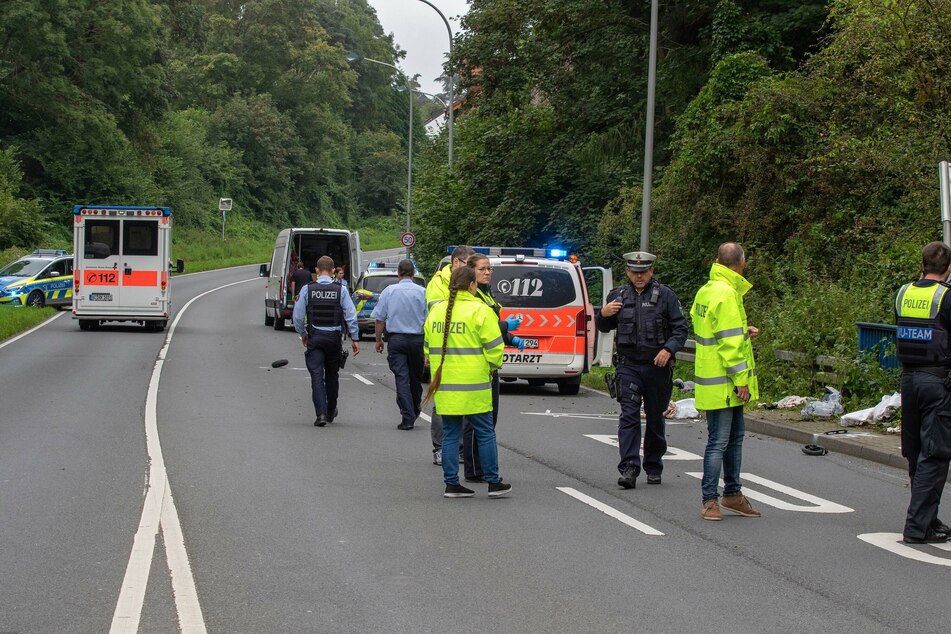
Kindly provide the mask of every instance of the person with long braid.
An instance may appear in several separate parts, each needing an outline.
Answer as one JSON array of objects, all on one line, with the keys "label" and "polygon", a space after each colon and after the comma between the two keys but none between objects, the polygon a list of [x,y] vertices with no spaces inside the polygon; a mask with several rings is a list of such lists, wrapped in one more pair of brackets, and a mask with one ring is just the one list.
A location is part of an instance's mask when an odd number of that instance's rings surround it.
[{"label": "person with long braid", "polygon": [[[524,341],[511,333],[519,327],[521,320],[511,316],[503,320],[500,316],[502,307],[491,293],[491,283],[492,269],[489,258],[485,254],[476,253],[469,257],[466,264],[475,271],[477,287],[474,295],[496,314],[505,347],[517,347],[520,351],[524,349]],[[462,438],[465,482],[484,482],[484,475],[480,462],[478,445],[475,441],[474,432],[468,421],[463,421]],[[497,370],[492,372],[492,421],[493,429],[497,427],[499,410],[500,381]]]},{"label": "person with long braid", "polygon": [[[434,399],[436,407],[442,417],[443,447],[447,456],[455,456],[458,450],[463,420],[467,420],[474,432],[489,497],[500,497],[509,493],[513,487],[500,478],[498,468],[498,452],[492,418],[492,372],[501,366],[504,344],[495,312],[476,297],[477,286],[475,269],[463,265],[451,273],[448,298],[433,303],[425,323],[426,353],[429,357],[433,374],[423,402]],[[444,498],[472,497],[475,492],[459,484],[458,464],[457,460],[442,460],[445,485]]]}]

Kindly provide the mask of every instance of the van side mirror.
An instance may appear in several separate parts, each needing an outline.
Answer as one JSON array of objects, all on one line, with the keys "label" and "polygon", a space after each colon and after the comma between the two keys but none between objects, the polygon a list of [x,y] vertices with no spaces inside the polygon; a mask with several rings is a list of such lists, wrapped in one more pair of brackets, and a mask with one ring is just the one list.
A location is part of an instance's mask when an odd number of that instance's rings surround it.
[{"label": "van side mirror", "polygon": [[267,264],[261,264],[259,270],[259,277],[268,277],[269,275],[269,269]]},{"label": "van side mirror", "polygon": [[49,272],[48,277],[51,278],[59,277],[63,274],[56,270],[53,270]]},{"label": "van side mirror", "polygon": [[185,264],[183,259],[177,259],[175,266],[172,270],[176,273],[183,273],[185,270]]}]

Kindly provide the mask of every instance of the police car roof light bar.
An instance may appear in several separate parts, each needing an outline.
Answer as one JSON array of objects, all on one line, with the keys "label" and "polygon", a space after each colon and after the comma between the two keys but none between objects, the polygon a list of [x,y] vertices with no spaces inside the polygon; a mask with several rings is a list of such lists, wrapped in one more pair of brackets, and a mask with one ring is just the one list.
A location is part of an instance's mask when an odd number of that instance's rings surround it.
[{"label": "police car roof light bar", "polygon": [[65,256],[69,254],[66,250],[58,249],[35,249],[32,253],[32,255],[37,256]]},{"label": "police car roof light bar", "polygon": [[[543,248],[519,247],[477,246],[472,246],[473,252],[494,256],[513,256],[520,255],[534,257],[548,257],[548,252]],[[447,249],[447,253],[451,254],[455,249],[457,245],[450,245]]]}]

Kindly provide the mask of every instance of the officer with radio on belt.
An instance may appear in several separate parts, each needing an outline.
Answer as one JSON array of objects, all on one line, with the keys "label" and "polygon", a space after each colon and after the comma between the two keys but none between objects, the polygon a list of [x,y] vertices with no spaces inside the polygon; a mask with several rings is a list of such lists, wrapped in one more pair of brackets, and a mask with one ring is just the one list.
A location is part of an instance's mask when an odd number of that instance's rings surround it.
[{"label": "officer with radio on belt", "polygon": [[[672,377],[673,358],[686,342],[688,329],[679,299],[670,288],[653,280],[655,255],[639,251],[623,254],[629,284],[614,289],[609,293],[606,303],[596,315],[596,326],[602,332],[617,330],[616,376],[606,376],[612,396],[620,402],[618,434],[620,456],[618,485],[626,489],[636,488],[636,478],[642,469],[646,472],[648,484],[661,484],[662,458],[667,449],[664,412],[668,407],[673,386]],[[640,412],[642,401],[646,412],[646,431],[644,435],[644,460],[640,456],[641,432]]]},{"label": "officer with radio on belt", "polygon": [[293,323],[305,349],[305,362],[311,377],[312,397],[316,413],[315,426],[323,427],[337,416],[337,404],[339,387],[338,374],[343,357],[341,348],[342,324],[346,324],[352,340],[351,345],[354,355],[359,354],[359,329],[354,305],[345,287],[333,282],[334,261],[328,256],[321,256],[316,263],[318,279],[308,284],[301,290],[293,311]]},{"label": "officer with radio on belt", "polygon": [[922,249],[922,275],[919,280],[901,287],[895,296],[896,330],[896,356],[902,364],[901,389],[902,411],[901,442],[902,454],[906,457],[911,484],[911,497],[903,533],[903,541],[912,544],[948,542],[951,529],[938,518],[938,508],[948,474],[951,455],[951,331],[951,298],[946,280],[951,269],[951,248],[941,242],[931,242]]}]

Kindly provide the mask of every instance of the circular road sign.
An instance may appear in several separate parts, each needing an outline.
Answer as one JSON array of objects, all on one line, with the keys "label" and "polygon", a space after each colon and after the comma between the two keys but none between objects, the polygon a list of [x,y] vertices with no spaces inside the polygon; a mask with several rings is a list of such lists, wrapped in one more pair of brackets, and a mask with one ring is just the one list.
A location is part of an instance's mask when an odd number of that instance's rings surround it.
[{"label": "circular road sign", "polygon": [[401,235],[401,241],[402,245],[406,248],[412,248],[415,244],[415,235],[410,232],[406,232]]}]

